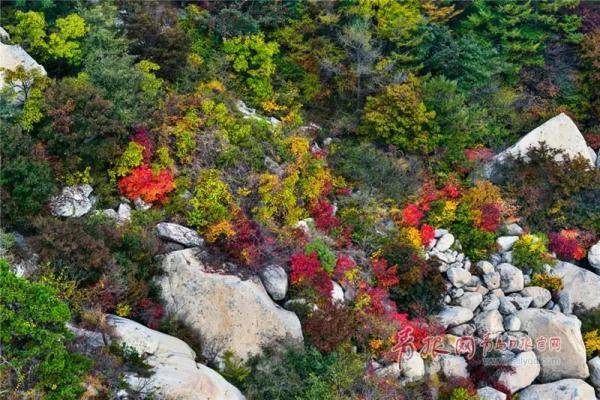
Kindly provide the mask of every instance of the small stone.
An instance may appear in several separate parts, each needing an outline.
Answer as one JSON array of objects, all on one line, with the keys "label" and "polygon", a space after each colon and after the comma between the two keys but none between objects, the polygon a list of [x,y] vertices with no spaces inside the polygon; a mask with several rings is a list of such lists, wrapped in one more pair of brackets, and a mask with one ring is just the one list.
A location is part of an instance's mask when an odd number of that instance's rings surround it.
[{"label": "small stone", "polygon": [[510,250],[514,244],[519,238],[519,236],[502,236],[498,238],[497,237],[496,243],[498,247],[501,252],[505,252]]},{"label": "small stone", "polygon": [[511,294],[513,295],[507,296],[508,300],[514,304],[518,310],[522,310],[528,308],[532,302],[533,298],[531,297],[526,297],[520,296],[516,294]]},{"label": "small stone", "polygon": [[91,196],[93,189],[89,184],[84,184],[82,185],[70,186],[64,187],[59,195],[53,197],[50,201],[50,207],[51,211],[54,216],[67,217],[73,218],[82,216],[88,213],[92,208],[95,202],[95,198]]},{"label": "small stone", "polygon": [[449,233],[448,230],[444,229],[436,229],[434,232],[434,236],[437,240],[445,234]]},{"label": "small stone", "polygon": [[414,351],[410,357],[402,360],[402,366],[400,370],[402,378],[403,376],[402,382],[405,383],[418,381],[424,377],[425,373],[425,367],[424,362],[419,352]]},{"label": "small stone", "polygon": [[140,210],[144,211],[150,209],[152,206],[152,204],[147,203],[139,197],[134,200],[134,208],[135,206],[136,210]]},{"label": "small stone", "polygon": [[517,316],[513,315],[508,315],[508,316],[504,318],[504,327],[506,331],[519,331],[521,326],[521,322],[519,318]]},{"label": "small stone", "polygon": [[478,272],[479,272],[483,275],[494,272],[494,267],[489,261],[481,260],[483,261],[479,261],[476,265]]},{"label": "small stone", "polygon": [[453,235],[449,233],[446,233],[439,238],[436,244],[436,245],[435,249],[441,252],[443,252],[449,250],[455,240]]},{"label": "small stone", "polygon": [[465,292],[464,291],[462,288],[454,288],[453,290],[452,288],[450,295],[453,299],[457,299],[463,296]]},{"label": "small stone", "polygon": [[332,280],[332,286],[331,297],[334,302],[340,303],[344,303],[344,292],[342,287],[336,282]]},{"label": "small stone", "polygon": [[508,236],[519,236],[523,234],[524,232],[522,228],[517,224],[516,223],[513,223],[505,225],[504,230]]},{"label": "small stone", "polygon": [[491,387],[487,386],[486,387],[480,388],[477,390],[477,394],[481,400],[506,400],[506,394],[503,393]]},{"label": "small stone", "polygon": [[500,287],[501,280],[501,276],[498,272],[492,271],[494,272],[490,272],[483,275],[483,280],[485,284],[488,289],[496,289]]},{"label": "small stone", "polygon": [[445,328],[456,326],[464,323],[470,321],[473,317],[473,313],[470,309],[462,307],[454,306],[446,306],[437,314],[436,318],[440,325],[441,325]]},{"label": "small stone", "polygon": [[497,296],[492,293],[488,293],[488,294],[484,296],[482,302],[480,306],[482,311],[490,311],[499,309],[500,301]]},{"label": "small stone", "polygon": [[121,203],[118,208],[117,212],[119,217],[125,221],[129,221],[131,218],[131,208],[128,204],[124,203]]},{"label": "small stone", "polygon": [[288,277],[286,271],[281,266],[272,264],[268,266],[260,271],[259,275],[264,286],[267,292],[276,302],[284,299],[288,288]]},{"label": "small stone", "polygon": [[516,267],[508,263],[502,263],[495,268],[500,275],[500,286],[505,293],[510,293],[520,291],[524,288],[524,284],[523,275],[522,271]]},{"label": "small stone", "polygon": [[204,241],[196,231],[178,224],[166,222],[160,222],[156,227],[158,235],[163,239],[169,240],[180,244],[187,247],[203,247]]},{"label": "small stone", "polygon": [[513,303],[507,297],[504,297],[500,298],[498,310],[499,310],[501,314],[506,315],[508,315],[513,314],[517,312],[517,309]]},{"label": "small stone", "polygon": [[499,253],[495,253],[490,257],[490,261],[492,264],[492,265],[496,266],[502,262],[502,255]]},{"label": "small stone", "polygon": [[459,337],[468,336],[473,336],[476,330],[475,326],[472,324],[462,324],[455,327],[449,329],[448,332],[453,335],[455,335]]},{"label": "small stone", "polygon": [[600,274],[600,241],[599,241],[591,247],[588,252],[587,258],[590,265],[595,271],[598,274]]},{"label": "small stone", "polygon": [[491,335],[503,332],[504,328],[502,316],[497,310],[492,310],[483,312],[475,316],[474,321],[477,333],[480,337],[484,337],[487,333]]},{"label": "small stone", "polygon": [[442,374],[448,379],[454,379],[469,378],[469,374],[467,370],[467,365],[466,361],[463,357],[455,355],[443,355],[439,358]]},{"label": "small stone", "polygon": [[592,384],[596,389],[600,390],[600,356],[596,356],[595,358],[591,359],[588,363],[588,365],[590,373],[590,380]]},{"label": "small stone", "polygon": [[495,289],[489,291],[499,298],[501,298],[505,296],[504,292],[499,288]]},{"label": "small stone", "polygon": [[468,283],[472,275],[467,271],[461,268],[449,268],[447,272],[447,276],[449,281],[456,287],[461,287]]},{"label": "small stone", "polygon": [[537,308],[541,308],[545,306],[551,299],[551,295],[550,291],[545,288],[534,286],[526,287],[520,292],[524,297],[531,297],[532,299],[531,306]]},{"label": "small stone", "polygon": [[504,253],[502,253],[502,261],[506,263],[512,263],[513,255],[512,257],[513,253],[512,251],[508,251]]},{"label": "small stone", "polygon": [[467,292],[462,296],[455,301],[456,305],[466,308],[470,309],[471,311],[475,311],[478,306],[482,303],[483,297],[480,293],[474,292]]}]

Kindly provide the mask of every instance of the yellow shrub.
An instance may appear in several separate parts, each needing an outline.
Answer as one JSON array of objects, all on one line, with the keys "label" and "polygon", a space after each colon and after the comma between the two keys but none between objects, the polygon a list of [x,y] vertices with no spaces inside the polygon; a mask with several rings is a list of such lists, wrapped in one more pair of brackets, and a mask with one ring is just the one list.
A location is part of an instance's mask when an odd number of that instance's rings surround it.
[{"label": "yellow shrub", "polygon": [[600,353],[600,335],[597,329],[584,334],[584,337],[583,337],[586,349],[586,354],[588,358],[592,358],[595,354]]}]

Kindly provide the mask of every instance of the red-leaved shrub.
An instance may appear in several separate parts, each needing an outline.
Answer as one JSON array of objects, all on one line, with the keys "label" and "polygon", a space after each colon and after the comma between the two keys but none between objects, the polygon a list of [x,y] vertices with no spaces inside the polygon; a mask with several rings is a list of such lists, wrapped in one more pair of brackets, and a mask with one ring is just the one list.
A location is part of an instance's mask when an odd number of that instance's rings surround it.
[{"label": "red-leaved shrub", "polygon": [[487,231],[492,232],[496,231],[501,221],[501,211],[499,206],[495,204],[485,204],[480,208],[481,214],[478,226],[480,228]]},{"label": "red-leaved shrub", "polygon": [[424,246],[428,246],[434,238],[435,236],[435,229],[431,226],[427,224],[423,224],[420,229],[421,241]]},{"label": "red-leaved shrub", "polygon": [[152,156],[154,150],[154,146],[151,140],[150,141],[148,130],[144,127],[138,127],[135,131],[135,133],[132,139],[134,142],[140,145],[144,148],[143,153],[143,157],[144,163],[149,163]]},{"label": "red-leaved shrub", "polygon": [[311,205],[310,210],[311,216],[313,217],[316,227],[321,230],[327,232],[331,230],[332,228],[337,227],[340,223],[339,219],[334,215],[334,208],[332,204],[325,198],[320,198]]},{"label": "red-leaved shrub", "polygon": [[592,245],[596,239],[594,234],[573,229],[564,229],[559,232],[551,232],[549,235],[549,249],[555,253],[559,259],[568,260],[582,260],[586,255],[586,249]]},{"label": "red-leaved shrub", "polygon": [[333,285],[331,280],[326,272],[322,268],[316,252],[313,252],[308,255],[301,253],[296,253],[291,256],[291,282],[294,284],[304,284],[314,289],[323,297],[330,298]]},{"label": "red-leaved shrub", "polygon": [[372,261],[372,266],[373,272],[376,278],[378,288],[387,289],[398,284],[399,282],[397,275],[397,266],[395,265],[388,267],[387,260],[380,258],[374,258]]},{"label": "red-leaved shrub", "polygon": [[155,173],[149,165],[144,165],[132,170],[131,174],[120,179],[118,186],[123,195],[132,200],[139,197],[147,203],[151,203],[157,201],[163,202],[166,198],[167,193],[171,192],[175,188],[171,172],[167,169],[163,169]]},{"label": "red-leaved shrub", "polygon": [[424,216],[424,214],[419,208],[416,204],[408,204],[402,211],[402,217],[403,223],[409,226],[418,226],[421,220]]}]

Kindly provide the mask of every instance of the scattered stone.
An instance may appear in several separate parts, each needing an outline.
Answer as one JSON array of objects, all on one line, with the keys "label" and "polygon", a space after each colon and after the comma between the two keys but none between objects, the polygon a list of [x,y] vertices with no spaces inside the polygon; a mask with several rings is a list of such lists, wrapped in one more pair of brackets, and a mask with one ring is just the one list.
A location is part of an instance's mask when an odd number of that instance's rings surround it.
[{"label": "scattered stone", "polygon": [[506,394],[503,393],[491,387],[487,386],[486,387],[480,388],[477,390],[477,394],[480,398],[482,400],[506,400]]},{"label": "scattered stone", "polygon": [[513,314],[517,312],[517,310],[515,306],[510,300],[510,299],[506,297],[503,297],[499,299],[499,305],[498,309],[502,315],[509,315]]},{"label": "scattered stone", "polygon": [[473,336],[476,330],[475,326],[471,324],[463,324],[459,325],[449,329],[448,332],[453,335],[455,335],[459,337],[466,336]]},{"label": "scattered stone", "polygon": [[596,273],[600,274],[600,241],[599,241],[591,247],[588,252],[588,256],[587,256],[590,266],[596,270]]},{"label": "scattered stone", "polygon": [[519,400],[595,400],[596,398],[592,387],[582,380],[578,379],[564,379],[555,382],[543,384],[537,384],[529,386],[519,393]]},{"label": "scattered stone", "polygon": [[449,281],[456,287],[461,287],[468,283],[472,275],[467,271],[461,268],[449,268],[447,272],[447,276]]},{"label": "scattered stone", "polygon": [[502,255],[499,253],[495,253],[490,257],[490,261],[492,264],[492,265],[496,266],[502,262]]},{"label": "scattered stone", "polygon": [[494,272],[494,267],[489,261],[481,260],[483,261],[479,261],[476,265],[478,271],[483,275]]},{"label": "scattered stone", "polygon": [[512,258],[513,260],[512,254],[513,256],[513,250],[502,253],[502,262],[508,263],[512,263]]},{"label": "scattered stone", "polygon": [[163,239],[175,242],[187,247],[200,247],[204,245],[204,241],[196,231],[178,224],[167,222],[160,222],[156,227],[158,235]]},{"label": "scattered stone", "polygon": [[440,324],[445,328],[452,327],[462,324],[469,321],[473,318],[473,313],[470,309],[462,307],[454,306],[446,306],[437,314],[436,318]]},{"label": "scattered stone", "polygon": [[502,236],[497,238],[496,243],[498,247],[501,252],[506,252],[510,250],[514,244],[519,238],[519,236]]},{"label": "scattered stone", "polygon": [[419,381],[424,377],[425,373],[425,367],[424,362],[419,352],[413,351],[411,357],[402,359],[402,366],[400,370],[401,376],[403,377],[402,381],[405,383]]},{"label": "scattered stone", "polygon": [[522,228],[517,224],[515,223],[510,223],[512,224],[507,224],[503,227],[507,235],[512,236],[519,236],[523,234],[524,232]]},{"label": "scattered stone", "polygon": [[[533,348],[541,364],[541,373],[539,379],[543,382],[547,382],[567,378],[579,378],[584,379],[588,377],[589,373],[586,361],[586,352],[580,329],[581,323],[576,317],[569,317],[561,313],[544,309],[530,308],[516,313],[522,323],[521,330],[525,331],[535,341],[542,337],[548,338],[546,349]],[[551,347],[550,338],[560,338],[560,352]]]},{"label": "scattered stone", "polygon": [[67,217],[80,217],[88,213],[92,208],[95,202],[95,198],[91,196],[93,189],[89,184],[82,184],[84,185],[68,186],[62,189],[61,193],[50,200],[50,205],[51,211],[54,216]]},{"label": "scattered stone", "polygon": [[[560,277],[563,282],[563,288],[558,294],[558,303],[564,311],[573,308],[574,313],[582,313],[590,311],[600,306],[600,276],[592,272],[572,264],[561,261],[556,264],[553,270],[553,275]],[[572,307],[568,306],[570,302]]]},{"label": "scattered stone", "polygon": [[508,300],[515,305],[518,310],[526,309],[527,308],[531,305],[533,298],[531,297],[524,297],[520,296],[515,293],[508,296],[507,297]]},{"label": "scattered stone", "polygon": [[266,290],[274,301],[279,301],[284,299],[288,289],[288,277],[286,271],[281,266],[272,264],[261,270],[259,273],[260,278]]},{"label": "scattered stone", "polygon": [[[396,379],[400,378],[400,373],[401,373],[399,364],[395,361],[394,363],[378,369],[375,372],[376,375],[381,378]],[[413,352],[416,353],[418,352]]]},{"label": "scattered stone", "polygon": [[519,331],[521,327],[521,322],[519,318],[515,315],[508,315],[508,316],[504,318],[504,327],[506,331]]},{"label": "scattered stone", "polygon": [[500,287],[501,280],[501,276],[498,272],[492,271],[493,272],[485,273],[483,276],[483,280],[487,288],[491,290],[492,289],[496,289]]},{"label": "scattered stone", "polygon": [[455,355],[443,355],[439,357],[442,374],[448,379],[454,379],[469,378],[469,374],[467,370],[467,365],[466,361],[463,357]]},{"label": "scattered stone", "polygon": [[476,292],[467,292],[462,296],[455,301],[456,305],[469,309],[473,311],[482,303],[483,297],[480,293]]},{"label": "scattered stone", "polygon": [[452,299],[457,299],[463,296],[465,292],[462,288],[452,288],[450,291],[450,295]]},{"label": "scattered stone", "polygon": [[148,203],[147,203],[139,197],[134,200],[134,206],[136,210],[146,211],[152,207],[152,204]]},{"label": "scattered stone", "polygon": [[550,291],[545,288],[534,286],[529,286],[531,287],[526,287],[520,292],[522,296],[527,297],[531,297],[532,299],[531,306],[537,308],[541,308],[545,306],[551,299],[551,295]]},{"label": "scattered stone", "polygon": [[513,371],[515,372],[507,371],[500,372],[498,376],[498,382],[514,393],[532,384],[540,373],[540,364],[537,359],[536,354],[532,351],[526,351],[519,354],[510,361],[508,362],[508,366],[515,370]]},{"label": "scattered stone", "polygon": [[336,282],[332,280],[332,286],[331,297],[334,302],[343,303],[345,298],[343,288]]},{"label": "scattered stone", "polygon": [[436,244],[436,245],[435,249],[440,252],[443,252],[449,250],[455,240],[453,235],[449,233],[446,233],[439,238]]},{"label": "scattered stone", "polygon": [[151,366],[152,375],[148,378],[126,373],[125,379],[132,388],[142,394],[167,400],[243,400],[244,396],[239,390],[229,383],[215,371],[201,364],[195,362],[196,354],[186,343],[179,339],[148,328],[131,320],[114,316],[109,316],[108,321],[117,340],[130,346],[139,354],[145,357],[145,362]]},{"label": "scattered stone", "polygon": [[438,239],[444,235],[450,232],[447,231],[449,230],[443,229],[436,229],[434,232],[434,236],[437,240]]},{"label": "scattered stone", "polygon": [[488,293],[488,294],[484,296],[481,305],[481,310],[485,312],[486,311],[491,311],[496,310],[498,309],[500,305],[500,301],[496,295],[492,293]]},{"label": "scattered stone", "polygon": [[508,263],[502,263],[495,268],[500,275],[500,286],[504,293],[508,294],[509,293],[521,291],[524,287],[523,273],[520,269]]},{"label": "scattered stone", "polygon": [[124,203],[121,203],[118,208],[117,213],[119,217],[120,218],[125,221],[130,221],[131,217],[131,208],[128,204]]},{"label": "scattered stone", "polygon": [[496,289],[491,290],[489,291],[495,295],[495,296],[499,298],[499,299],[504,297],[505,295],[502,289],[498,288]]},{"label": "scattered stone", "polygon": [[195,249],[187,249],[166,254],[162,261],[163,274],[156,279],[167,312],[181,318],[196,335],[202,347],[204,357],[219,359],[225,351],[229,350],[241,359],[246,360],[251,356],[261,353],[263,346],[286,342],[297,346],[302,344],[303,340],[301,327],[298,318],[294,313],[284,310],[271,300],[262,284],[249,280],[244,281],[236,276],[209,272],[206,267],[199,259]]},{"label": "scattered stone", "polygon": [[600,390],[600,356],[596,356],[595,358],[591,359],[588,363],[588,365],[590,373],[590,380],[592,384],[596,389]]},{"label": "scattered stone", "polygon": [[474,318],[474,321],[477,333],[480,337],[484,337],[487,334],[493,335],[504,331],[504,328],[502,316],[497,310],[493,310],[489,311],[485,311],[476,315]]}]

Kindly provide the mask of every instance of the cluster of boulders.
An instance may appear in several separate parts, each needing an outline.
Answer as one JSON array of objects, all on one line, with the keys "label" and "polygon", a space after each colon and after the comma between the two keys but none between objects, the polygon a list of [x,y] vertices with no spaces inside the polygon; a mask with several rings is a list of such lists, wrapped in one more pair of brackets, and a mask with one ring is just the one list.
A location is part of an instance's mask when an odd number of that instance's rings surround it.
[{"label": "cluster of boulders", "polygon": [[[586,351],[580,330],[581,322],[573,313],[588,311],[600,305],[600,276],[588,270],[566,262],[558,262],[553,266],[545,266],[547,273],[562,278],[564,287],[554,296],[545,288],[531,285],[531,275],[512,264],[512,247],[524,230],[512,223],[504,228],[508,235],[497,238],[498,252],[487,259],[474,264],[461,251],[461,244],[446,230],[437,230],[434,240],[427,251],[427,256],[439,261],[439,269],[447,280],[447,293],[444,298],[445,306],[436,316],[437,322],[446,329],[445,343],[451,347],[459,341],[459,337],[474,337],[477,346],[489,347],[491,357],[500,358],[499,364],[512,367],[512,371],[499,370],[496,377],[498,382],[513,393],[519,392],[520,400],[559,398],[595,400],[594,389],[583,380],[590,377],[590,382],[600,390],[599,372],[600,358],[595,358],[586,364]],[[466,374],[466,361],[461,354],[441,356],[438,367],[444,375],[452,375],[457,369]],[[504,395],[492,388],[482,388],[479,394],[483,399],[505,399]],[[505,346],[497,349],[499,341]],[[561,394],[547,396],[555,392]]]}]

